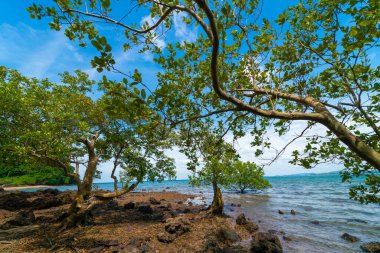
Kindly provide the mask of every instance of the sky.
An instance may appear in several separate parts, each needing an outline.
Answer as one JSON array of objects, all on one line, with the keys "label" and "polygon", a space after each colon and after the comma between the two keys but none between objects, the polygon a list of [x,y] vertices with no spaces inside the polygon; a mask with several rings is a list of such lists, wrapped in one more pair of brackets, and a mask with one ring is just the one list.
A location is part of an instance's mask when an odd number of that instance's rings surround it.
[{"label": "sky", "polygon": [[[71,72],[77,69],[81,69],[89,74],[92,79],[97,79],[101,77],[91,66],[90,61],[96,54],[95,50],[91,47],[83,48],[66,38],[63,32],[50,31],[47,20],[32,20],[25,9],[34,1],[30,0],[21,1],[7,0],[1,0],[0,5],[0,65],[19,70],[24,75],[29,77],[46,78],[58,82],[59,78],[58,74],[67,71]],[[143,73],[144,82],[155,83],[155,74],[161,69],[153,61],[152,55],[147,54],[141,55],[135,50],[124,53],[120,46],[113,52],[119,69],[128,72],[136,68]],[[320,173],[334,171],[341,169],[335,165],[327,164],[308,170],[289,164],[291,150],[304,147],[305,142],[301,140],[295,142],[283,155],[278,161],[264,168],[266,176],[285,175],[303,173]],[[182,20],[180,14],[173,17],[174,31],[155,40],[158,45],[164,48],[168,39],[182,42],[186,40],[195,40],[199,30],[187,26]],[[260,164],[268,162],[264,160],[258,161],[250,144],[251,138],[247,136],[238,140],[235,145],[243,161],[254,161]],[[177,179],[186,179],[189,173],[186,169],[187,158],[177,150],[175,146],[172,150],[168,150],[167,154],[176,159],[177,173]],[[298,122],[293,125],[293,133],[280,137],[270,135],[273,143],[279,149],[304,128],[306,123]],[[269,4],[264,4],[262,11],[263,15],[269,18],[273,17],[290,2],[276,0]],[[100,31],[105,35],[112,45],[121,45],[123,41],[122,31],[110,28]],[[99,166],[103,172],[100,182],[109,182],[112,164],[106,163]],[[132,13],[128,18],[134,19],[135,23],[152,22],[151,18],[143,13]],[[275,154],[275,149],[265,151],[265,158],[272,158]],[[321,125],[312,130],[317,132],[326,131]],[[109,78],[121,78],[115,74],[108,73]],[[51,3],[51,1],[35,1],[42,3]],[[117,1],[118,5],[123,5],[124,1]],[[227,139],[232,139],[231,135],[227,135]]]}]

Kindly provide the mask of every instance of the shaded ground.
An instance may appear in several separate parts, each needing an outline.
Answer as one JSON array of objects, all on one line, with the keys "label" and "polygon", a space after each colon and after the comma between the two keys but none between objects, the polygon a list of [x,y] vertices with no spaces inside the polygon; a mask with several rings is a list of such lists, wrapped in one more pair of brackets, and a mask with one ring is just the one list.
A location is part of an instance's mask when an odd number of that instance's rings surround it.
[{"label": "shaded ground", "polygon": [[[93,212],[93,224],[89,226],[70,229],[60,232],[58,218],[67,210],[69,201],[67,196],[73,193],[66,193],[65,199],[60,196],[64,193],[56,194],[55,198],[64,199],[61,205],[39,210],[34,209],[32,213],[25,211],[22,217],[27,225],[9,225],[9,221],[21,215],[14,211],[0,209],[0,239],[0,252],[166,252],[248,252],[248,246],[257,228],[252,229],[252,225],[236,225],[232,218],[220,217],[210,217],[205,210],[205,206],[193,205],[192,201],[195,196],[171,192],[143,192],[128,194],[107,204],[96,207]],[[28,203],[38,203],[35,199],[45,200],[51,198],[37,197],[30,193],[28,197]],[[30,210],[34,208],[28,207],[22,210]],[[28,222],[29,218],[34,221]]]}]

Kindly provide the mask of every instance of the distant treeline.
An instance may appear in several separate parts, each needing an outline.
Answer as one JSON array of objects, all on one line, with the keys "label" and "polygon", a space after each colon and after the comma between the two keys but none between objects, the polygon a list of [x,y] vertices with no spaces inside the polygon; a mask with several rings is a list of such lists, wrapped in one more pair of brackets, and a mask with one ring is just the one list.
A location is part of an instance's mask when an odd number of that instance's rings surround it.
[{"label": "distant treeline", "polygon": [[46,166],[31,167],[26,165],[22,165],[15,167],[6,167],[0,166],[0,184],[25,185],[35,185],[39,184],[52,185],[74,184],[72,179],[64,175],[63,171],[59,170],[59,169]]}]

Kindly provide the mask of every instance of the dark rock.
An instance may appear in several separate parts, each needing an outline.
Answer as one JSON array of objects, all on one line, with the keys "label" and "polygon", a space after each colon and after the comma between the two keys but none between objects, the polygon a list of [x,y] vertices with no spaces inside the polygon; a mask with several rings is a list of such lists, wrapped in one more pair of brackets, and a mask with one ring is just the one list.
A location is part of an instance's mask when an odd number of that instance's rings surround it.
[{"label": "dark rock", "polygon": [[167,232],[161,232],[157,234],[157,237],[158,241],[165,243],[170,243],[174,241],[177,237],[176,234],[171,234]]},{"label": "dark rock", "polygon": [[107,203],[107,208],[112,209],[118,209],[119,205],[118,207],[118,202],[116,200],[112,200]]},{"label": "dark rock", "polygon": [[246,218],[244,214],[239,214],[236,219],[236,224],[239,225],[243,225],[247,224],[247,222]]},{"label": "dark rock", "polygon": [[166,187],[165,189],[170,189],[170,187]]},{"label": "dark rock", "polygon": [[151,198],[149,200],[152,205],[159,205],[162,203],[153,197],[149,197]]},{"label": "dark rock", "polygon": [[108,247],[114,246],[118,246],[119,244],[120,243],[116,240],[109,240],[105,242],[104,241],[104,245]]},{"label": "dark rock", "polygon": [[56,196],[50,195],[44,195],[44,196],[34,199],[31,203],[31,208],[35,210],[45,209],[62,205],[62,203]]},{"label": "dark rock", "polygon": [[183,201],[178,201],[177,204],[183,204]]},{"label": "dark rock", "polygon": [[252,253],[260,252],[261,253],[282,253],[282,247],[279,239],[277,236],[270,233],[262,232],[257,232],[254,236],[251,242],[251,247],[250,249]]},{"label": "dark rock", "polygon": [[153,210],[151,206],[149,205],[142,205],[138,207],[138,211],[142,213],[151,214],[153,213]]},{"label": "dark rock", "polygon": [[56,196],[60,194],[61,192],[57,189],[45,189],[43,190],[38,190],[36,193],[39,195],[49,195]]},{"label": "dark rock", "polygon": [[245,224],[245,227],[248,232],[253,233],[257,231],[258,229],[259,231],[259,226],[256,224],[250,221],[247,221],[247,224]]},{"label": "dark rock", "polygon": [[90,248],[88,252],[91,253],[100,253],[104,252],[104,247],[103,246],[100,246],[96,247],[91,249]]},{"label": "dark rock", "polygon": [[167,208],[172,208],[172,207],[171,203],[169,203],[165,206],[167,206]]},{"label": "dark rock", "polygon": [[128,202],[130,203],[126,203],[124,206],[124,209],[134,209],[135,207],[135,203],[133,202]]},{"label": "dark rock", "polygon": [[296,214],[296,211],[292,209],[290,212],[293,216],[294,215]]},{"label": "dark rock", "polygon": [[193,206],[193,203],[192,202],[188,202],[189,207],[190,206]]},{"label": "dark rock", "polygon": [[237,234],[235,230],[232,229],[227,226],[224,225],[220,227],[217,232],[218,239],[225,242],[229,244],[232,243],[239,241],[240,239],[239,235]]},{"label": "dark rock", "polygon": [[366,252],[373,253],[380,253],[380,242],[369,242],[367,243],[366,243],[362,245],[361,244],[361,249]]},{"label": "dark rock", "polygon": [[183,213],[191,213],[191,210],[189,208],[185,208],[183,211]]},{"label": "dark rock", "polygon": [[27,200],[28,196],[27,194],[23,194],[22,192],[3,192],[5,193],[1,195],[0,200],[0,209],[3,209],[11,211],[16,211],[21,209],[30,207],[31,205],[30,201]]},{"label": "dark rock", "polygon": [[27,211],[22,211],[18,212],[14,218],[11,218],[5,222],[6,223],[1,226],[2,229],[8,229],[17,226],[25,226],[33,224],[35,221],[35,217],[33,211],[29,210]]},{"label": "dark rock", "polygon": [[165,230],[169,233],[171,234],[175,234],[178,236],[190,231],[190,225],[189,227],[190,222],[188,221],[181,220],[177,220],[171,222],[165,226]]},{"label": "dark rock", "polygon": [[282,215],[283,214],[285,213],[281,210],[278,210],[278,213]]},{"label": "dark rock", "polygon": [[268,233],[273,234],[277,234],[277,230],[270,229],[269,231],[268,229]]},{"label": "dark rock", "polygon": [[347,241],[352,242],[358,242],[359,240],[359,238],[355,236],[353,236],[347,233],[343,233],[345,234],[342,234],[341,238]]},{"label": "dark rock", "polygon": [[4,192],[5,191],[3,187],[0,187],[0,192]]},{"label": "dark rock", "polygon": [[164,217],[164,213],[162,212],[156,212],[152,214],[151,219],[154,220],[159,220],[159,221],[163,219]]},{"label": "dark rock", "polygon": [[318,220],[314,220],[310,222],[315,225],[320,225],[320,222]]}]

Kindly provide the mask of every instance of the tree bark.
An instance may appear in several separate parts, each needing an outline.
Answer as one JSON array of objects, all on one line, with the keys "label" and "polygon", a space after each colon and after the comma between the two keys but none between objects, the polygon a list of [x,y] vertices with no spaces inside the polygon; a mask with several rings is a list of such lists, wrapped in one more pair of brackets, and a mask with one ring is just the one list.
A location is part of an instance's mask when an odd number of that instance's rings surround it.
[{"label": "tree bark", "polygon": [[213,184],[213,190],[214,192],[212,204],[211,204],[209,212],[214,215],[220,215],[224,214],[224,204],[222,196],[222,193],[219,187],[218,187],[216,179],[213,179],[212,186]]}]

